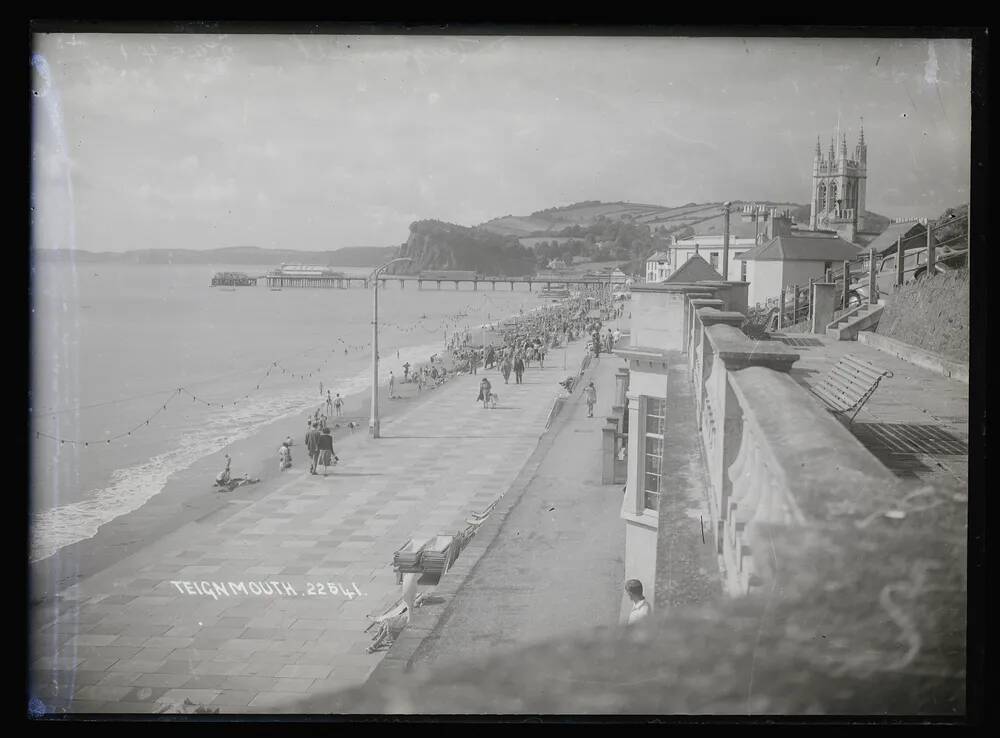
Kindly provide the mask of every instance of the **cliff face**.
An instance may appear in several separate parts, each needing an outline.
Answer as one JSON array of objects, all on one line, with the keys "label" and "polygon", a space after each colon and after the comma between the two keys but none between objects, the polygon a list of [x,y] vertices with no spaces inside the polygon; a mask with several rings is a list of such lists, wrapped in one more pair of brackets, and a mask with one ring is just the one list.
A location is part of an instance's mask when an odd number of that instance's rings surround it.
[{"label": "cliff face", "polygon": [[415,274],[430,270],[473,270],[483,275],[498,276],[520,276],[533,273],[535,266],[532,254],[515,238],[494,233],[481,228],[469,228],[439,221],[428,220],[415,222],[411,225],[409,239],[401,246],[398,256],[412,258],[412,262],[395,264],[389,269],[392,274]]}]

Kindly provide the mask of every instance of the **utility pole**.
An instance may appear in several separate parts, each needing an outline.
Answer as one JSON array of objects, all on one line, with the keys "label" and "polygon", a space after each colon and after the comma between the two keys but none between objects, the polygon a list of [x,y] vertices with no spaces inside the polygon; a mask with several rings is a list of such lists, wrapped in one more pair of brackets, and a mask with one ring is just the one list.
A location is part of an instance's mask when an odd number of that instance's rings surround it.
[{"label": "utility pole", "polygon": [[935,271],[936,255],[934,239],[930,222],[928,222],[927,235],[927,261],[926,276],[930,277],[935,275]]},{"label": "utility pole", "polygon": [[896,262],[896,268],[895,283],[897,287],[902,286],[904,279],[904,253],[902,245],[902,237],[901,235],[897,237]]},{"label": "utility pole", "polygon": [[723,204],[724,216],[724,230],[722,268],[722,273],[723,281],[728,280],[729,255],[730,233],[730,212],[731,202],[728,201]]},{"label": "utility pole", "polygon": [[393,263],[413,260],[407,257],[401,257],[390,261],[376,268],[372,274],[373,301],[372,368],[371,411],[369,426],[369,434],[374,439],[380,438],[380,424],[378,414],[378,389],[379,385],[378,370],[379,355],[378,350],[378,277],[381,272]]}]

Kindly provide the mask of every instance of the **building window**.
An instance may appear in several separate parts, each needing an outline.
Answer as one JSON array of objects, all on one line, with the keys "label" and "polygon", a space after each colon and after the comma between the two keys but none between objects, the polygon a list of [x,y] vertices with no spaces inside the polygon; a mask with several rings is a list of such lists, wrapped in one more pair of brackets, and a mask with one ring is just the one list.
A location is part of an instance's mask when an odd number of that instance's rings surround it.
[{"label": "building window", "polygon": [[719,257],[718,252],[710,252],[710,262],[713,268],[718,268],[719,264]]},{"label": "building window", "polygon": [[644,458],[643,489],[644,509],[658,510],[660,501],[662,464],[664,445],[665,417],[665,399],[650,397],[643,397],[644,403]]},{"label": "building window", "polygon": [[746,282],[747,272],[747,261],[741,261],[741,267],[740,271],[741,275],[741,281]]}]

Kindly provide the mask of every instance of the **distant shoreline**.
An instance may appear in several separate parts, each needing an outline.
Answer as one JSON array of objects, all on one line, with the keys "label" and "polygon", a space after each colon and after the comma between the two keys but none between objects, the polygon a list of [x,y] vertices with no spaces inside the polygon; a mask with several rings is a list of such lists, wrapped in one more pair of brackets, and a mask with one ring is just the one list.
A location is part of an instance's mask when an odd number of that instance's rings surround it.
[{"label": "distant shoreline", "polygon": [[70,262],[151,265],[202,265],[206,266],[231,265],[270,267],[280,263],[304,263],[346,267],[374,267],[395,256],[399,247],[347,247],[335,250],[305,251],[251,247],[226,247],[205,250],[183,249],[143,249],[118,252],[98,252],[79,249],[32,249],[32,255],[35,260],[50,263]]}]

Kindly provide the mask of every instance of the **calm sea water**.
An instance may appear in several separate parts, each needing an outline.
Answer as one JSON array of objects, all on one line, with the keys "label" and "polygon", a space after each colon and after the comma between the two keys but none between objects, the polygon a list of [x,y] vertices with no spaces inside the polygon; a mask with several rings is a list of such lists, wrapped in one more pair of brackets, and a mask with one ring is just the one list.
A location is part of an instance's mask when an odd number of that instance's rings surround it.
[{"label": "calm sea water", "polygon": [[[62,264],[36,263],[32,289],[32,561],[45,558],[62,547],[93,536],[101,524],[132,511],[161,491],[170,475],[281,418],[313,409],[322,402],[318,386],[346,396],[367,389],[370,382],[371,292],[364,290],[239,288],[232,292],[208,287],[214,272],[230,269],[257,275],[265,270],[256,267]],[[402,373],[402,362],[424,361],[443,348],[445,335],[543,304],[536,295],[528,292],[454,290],[452,285],[422,291],[391,284],[379,293],[381,373]],[[167,402],[180,386],[213,403],[210,408],[183,395]],[[141,425],[131,436],[107,444],[106,439]],[[274,361],[291,373],[314,376],[296,379],[274,368]],[[42,434],[89,443],[85,446],[53,440]],[[363,274],[370,270],[343,268],[346,273]]]}]

